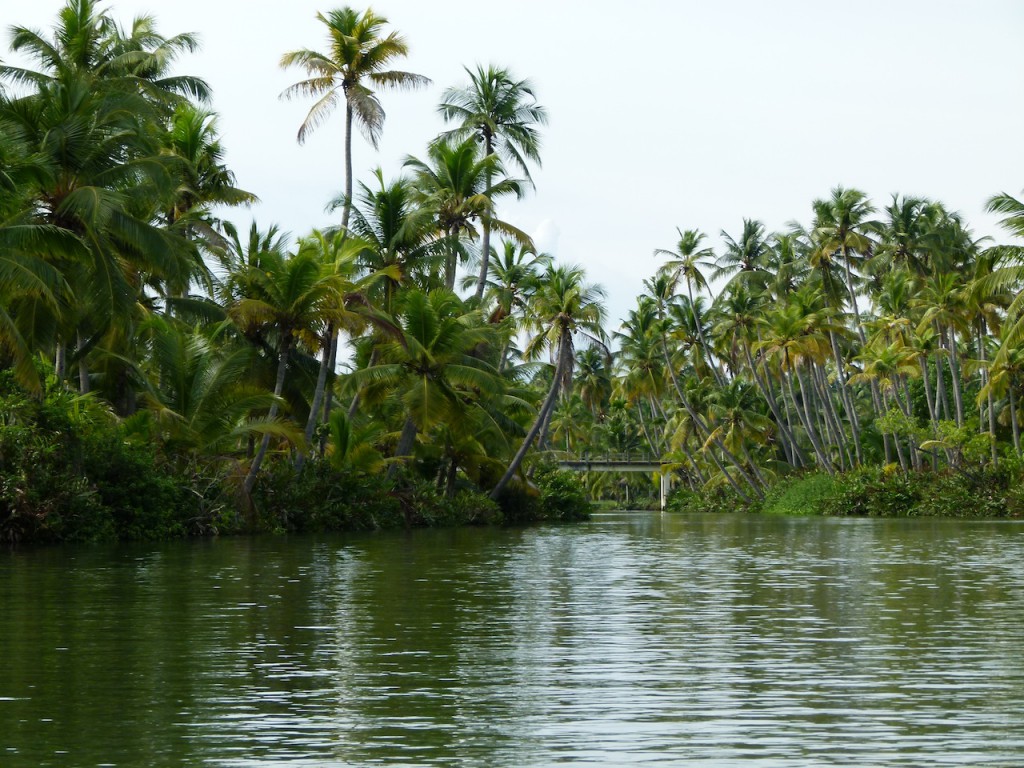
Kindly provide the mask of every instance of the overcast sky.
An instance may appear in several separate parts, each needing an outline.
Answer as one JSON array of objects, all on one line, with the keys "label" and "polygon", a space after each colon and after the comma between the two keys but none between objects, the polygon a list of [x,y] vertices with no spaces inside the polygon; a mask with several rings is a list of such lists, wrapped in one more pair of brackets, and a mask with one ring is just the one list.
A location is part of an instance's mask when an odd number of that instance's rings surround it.
[{"label": "overcast sky", "polygon": [[[502,201],[500,215],[534,235],[538,245],[564,262],[581,264],[607,291],[614,328],[658,265],[653,249],[673,247],[677,227],[702,229],[717,249],[722,229],[738,235],[743,217],[761,219],[770,230],[810,218],[811,201],[839,184],[864,190],[880,208],[896,192],[933,197],[966,215],[977,235],[998,235],[994,217],[983,213],[985,199],[1000,191],[1018,195],[1024,187],[1024,67],[1021,60],[1024,2],[1009,0],[726,1],[710,2],[558,0],[474,4],[444,0],[382,0],[371,7],[405,35],[412,52],[401,68],[428,76],[434,84],[424,91],[382,93],[387,119],[378,153],[357,135],[354,141],[354,170],[358,181],[379,165],[388,177],[398,174],[406,154],[423,156],[426,144],[444,127],[435,109],[443,88],[468,81],[462,67],[493,62],[532,82],[551,119],[542,139],[543,168],[534,173],[537,190],[520,203]],[[254,216],[262,227],[275,223],[296,235],[336,222],[323,206],[343,189],[343,113],[329,120],[300,148],[294,137],[310,103],[279,101],[278,94],[302,74],[277,67],[282,52],[297,48],[326,49],[325,34],[315,14],[338,6],[318,0],[183,0],[121,0],[108,4],[123,24],[139,13],[153,13],[163,34],[198,32],[203,50],[180,61],[177,72],[200,75],[212,85],[227,156],[241,186],[259,195],[262,205],[230,214],[241,229]],[[4,23],[50,29],[62,0],[0,0]]]}]

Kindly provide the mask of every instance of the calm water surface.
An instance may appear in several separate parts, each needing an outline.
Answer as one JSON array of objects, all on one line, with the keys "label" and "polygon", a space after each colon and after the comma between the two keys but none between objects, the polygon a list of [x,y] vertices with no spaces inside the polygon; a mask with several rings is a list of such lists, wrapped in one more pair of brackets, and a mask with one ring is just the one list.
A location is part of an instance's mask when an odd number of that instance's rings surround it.
[{"label": "calm water surface", "polygon": [[509,766],[658,764],[675,766],[1024,765],[1024,526],[1012,523],[691,517],[614,513],[580,526],[510,530],[423,531],[354,537],[237,539],[133,548],[67,548],[0,554],[0,766],[188,765],[193,766]]}]

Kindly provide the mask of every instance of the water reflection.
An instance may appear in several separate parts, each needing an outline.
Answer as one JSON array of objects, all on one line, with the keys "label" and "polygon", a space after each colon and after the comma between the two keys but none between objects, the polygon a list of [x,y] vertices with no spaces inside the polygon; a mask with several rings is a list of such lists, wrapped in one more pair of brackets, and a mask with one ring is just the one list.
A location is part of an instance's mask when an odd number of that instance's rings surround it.
[{"label": "water reflection", "polygon": [[729,766],[878,765],[1021,765],[1024,761],[1024,670],[1018,644],[1024,633],[1024,527],[1006,523],[698,517],[610,514],[584,526],[503,531],[468,530],[311,539],[239,539],[148,548],[51,549],[0,555],[0,765],[446,765],[477,766],[670,764]]}]

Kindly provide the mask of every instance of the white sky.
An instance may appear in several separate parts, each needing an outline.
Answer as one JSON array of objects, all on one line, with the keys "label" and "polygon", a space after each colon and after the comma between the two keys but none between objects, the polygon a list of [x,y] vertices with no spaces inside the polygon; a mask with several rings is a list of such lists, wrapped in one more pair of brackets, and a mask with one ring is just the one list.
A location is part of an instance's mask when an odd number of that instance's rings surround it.
[{"label": "white sky", "polygon": [[[894,192],[930,196],[965,214],[977,235],[998,235],[994,217],[983,213],[984,200],[1000,191],[1018,195],[1024,187],[1024,72],[1021,41],[1024,30],[1024,3],[1017,0],[859,0],[688,1],[520,0],[475,4],[445,0],[380,0],[371,6],[407,37],[412,53],[401,67],[434,79],[429,90],[381,94],[387,117],[379,153],[358,136],[354,139],[354,170],[358,181],[379,164],[392,177],[407,154],[424,156],[426,145],[443,127],[435,108],[443,88],[467,82],[462,67],[494,62],[532,80],[552,119],[543,136],[543,168],[533,174],[538,189],[521,202],[503,202],[499,214],[534,235],[539,246],[564,262],[581,264],[609,293],[610,330],[615,328],[658,265],[653,249],[674,247],[677,227],[702,229],[717,249],[720,229],[738,235],[743,217],[762,219],[770,230],[809,220],[811,201],[838,184],[864,189],[881,208]],[[281,53],[298,47],[327,48],[316,12],[344,4],[323,0],[118,0],[109,5],[123,24],[139,13],[153,13],[163,34],[198,32],[204,50],[181,61],[176,71],[203,76],[212,86],[228,160],[241,186],[259,195],[262,205],[229,215],[243,229],[254,215],[262,228],[274,222],[296,235],[333,223],[323,205],[343,189],[342,112],[328,121],[300,148],[294,135],[310,104],[279,101],[278,94],[302,73],[278,69]],[[1,21],[48,30],[63,3],[59,0],[0,0]]]}]

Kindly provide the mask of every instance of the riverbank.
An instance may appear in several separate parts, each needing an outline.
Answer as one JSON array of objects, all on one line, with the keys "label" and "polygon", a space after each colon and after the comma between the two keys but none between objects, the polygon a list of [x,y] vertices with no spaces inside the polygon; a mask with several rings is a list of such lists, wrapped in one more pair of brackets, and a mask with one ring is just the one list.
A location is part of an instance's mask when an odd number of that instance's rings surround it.
[{"label": "riverbank", "polygon": [[925,517],[1007,519],[1024,518],[1024,486],[1021,482],[1021,467],[1008,459],[998,465],[938,472],[920,471],[905,472],[894,466],[869,466],[834,475],[812,472],[785,477],[770,486],[763,500],[750,501],[742,498],[726,485],[699,494],[682,488],[670,497],[667,510],[674,512],[723,512],[746,511],[777,515],[799,515],[886,517]]},{"label": "riverbank", "polygon": [[55,387],[39,400],[11,387],[0,399],[0,542],[79,542],[153,540],[259,532],[317,532],[470,525],[494,525],[587,519],[591,507],[577,478],[548,467],[536,466],[530,487],[509,487],[495,502],[476,489],[458,486],[449,495],[427,476],[427,467],[414,466],[392,476],[336,468],[326,459],[312,458],[297,472],[291,455],[283,453],[267,462],[249,498],[241,492],[246,463],[197,452],[163,453],[151,444],[131,419],[117,419],[95,400]]}]

